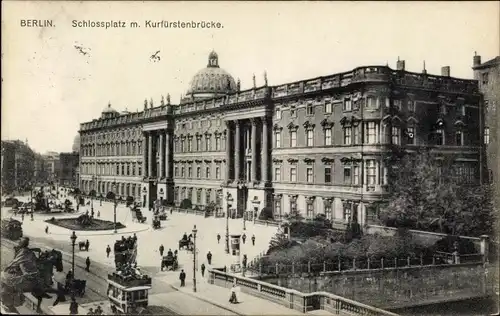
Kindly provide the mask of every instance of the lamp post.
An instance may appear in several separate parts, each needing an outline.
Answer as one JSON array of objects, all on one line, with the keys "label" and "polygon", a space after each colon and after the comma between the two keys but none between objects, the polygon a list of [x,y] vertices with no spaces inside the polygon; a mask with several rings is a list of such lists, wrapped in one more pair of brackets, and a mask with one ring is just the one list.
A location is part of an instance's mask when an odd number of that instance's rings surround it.
[{"label": "lamp post", "polygon": [[[72,281],[75,279],[75,246],[77,237],[75,231],[73,231],[71,236],[70,237],[72,244]],[[71,291],[71,294],[74,299],[74,291]]]},{"label": "lamp post", "polygon": [[233,201],[233,199],[229,193],[228,193],[226,198],[227,202],[226,222],[226,230],[225,240],[226,242],[225,247],[225,251],[228,255],[229,253],[229,211]]},{"label": "lamp post", "polygon": [[93,203],[93,197],[95,190],[94,188],[95,184],[95,176],[93,176],[91,181],[92,185],[92,188],[90,193],[91,197],[91,214],[95,213],[94,212]]},{"label": "lamp post", "polygon": [[192,231],[193,235],[193,244],[194,242],[193,249],[194,247],[193,252],[193,292],[195,292],[197,291],[196,286],[196,235],[197,231],[196,226],[195,224],[194,227]]},{"label": "lamp post", "polygon": [[[114,233],[117,233],[116,218],[116,209],[117,207],[116,194],[113,192],[114,193],[113,197],[114,195],[113,205],[114,203]],[[114,192],[116,189],[116,182],[113,182],[112,187],[112,188]]]}]

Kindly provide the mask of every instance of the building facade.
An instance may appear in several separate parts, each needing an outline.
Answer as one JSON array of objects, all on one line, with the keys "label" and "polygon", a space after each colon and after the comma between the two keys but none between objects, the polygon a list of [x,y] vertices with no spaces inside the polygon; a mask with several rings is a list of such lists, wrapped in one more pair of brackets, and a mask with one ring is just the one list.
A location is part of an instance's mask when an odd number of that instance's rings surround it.
[{"label": "building facade", "polygon": [[486,62],[481,63],[481,56],[475,55],[473,58],[473,63],[474,79],[478,81],[480,91],[484,94],[484,110],[485,112],[484,137],[483,141],[486,147],[486,151],[488,170],[487,179],[492,183],[498,183],[499,179],[500,162],[498,156],[498,143],[500,130],[498,126],[499,122],[499,114],[497,107],[500,106],[500,55]]},{"label": "building facade", "polygon": [[43,154],[44,163],[45,165],[44,167],[47,173],[47,181],[52,184],[52,183],[55,184],[59,182],[60,170],[61,169],[59,153],[55,152],[48,152],[45,154]]},{"label": "building facade", "polygon": [[59,163],[60,167],[59,172],[59,185],[67,187],[78,187],[78,178],[79,152],[72,152],[70,153],[59,153]]},{"label": "building facade", "polygon": [[158,105],[145,101],[143,111],[136,113],[119,113],[108,105],[99,119],[81,124],[80,188],[85,192],[95,189],[101,195],[111,190],[120,196],[134,196],[145,207],[150,207],[155,200],[178,204],[185,199],[202,208],[211,202],[240,214],[255,216],[265,207],[271,207],[276,218],[295,209],[308,219],[321,212],[335,222],[344,223],[355,216],[361,224],[375,220],[380,206],[387,196],[387,171],[386,158],[395,146],[410,150],[422,147],[430,148],[439,155],[452,155],[464,178],[471,182],[480,181],[482,164],[482,98],[476,81],[452,78],[449,67],[444,67],[440,76],[405,71],[405,61],[398,61],[396,70],[383,66],[366,66],[342,73],[269,87],[265,74],[263,85],[258,87],[253,77],[253,88],[243,91],[230,75],[220,68],[217,54],[213,52],[209,56],[208,65],[194,76],[186,95],[178,105],[170,104],[169,96]]},{"label": "building facade", "polygon": [[33,184],[35,173],[35,154],[28,144],[19,140],[15,140],[11,141],[7,140],[2,142],[1,172],[2,190],[3,193],[10,193],[16,190],[28,190]]}]

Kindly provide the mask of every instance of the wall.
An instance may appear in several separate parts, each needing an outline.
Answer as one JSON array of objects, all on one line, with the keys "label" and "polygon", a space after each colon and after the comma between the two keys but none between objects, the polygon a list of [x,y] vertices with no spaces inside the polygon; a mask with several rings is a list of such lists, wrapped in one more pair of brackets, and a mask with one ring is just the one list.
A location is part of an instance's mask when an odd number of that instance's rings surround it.
[{"label": "wall", "polygon": [[394,308],[423,305],[433,303],[465,298],[486,296],[492,294],[493,288],[492,275],[496,270],[492,267],[488,268],[480,264],[459,264],[453,265],[432,266],[363,271],[332,272],[313,277],[265,278],[266,282],[308,293],[322,291],[359,301],[363,303],[380,308]]}]

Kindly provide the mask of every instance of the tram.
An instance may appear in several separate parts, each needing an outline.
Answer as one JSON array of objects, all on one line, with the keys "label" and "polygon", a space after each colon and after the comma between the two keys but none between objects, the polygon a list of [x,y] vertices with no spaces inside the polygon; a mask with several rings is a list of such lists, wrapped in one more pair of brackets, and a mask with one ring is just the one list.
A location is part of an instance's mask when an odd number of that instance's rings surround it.
[{"label": "tram", "polygon": [[138,267],[136,262],[137,254],[137,239],[130,237],[126,239],[124,238],[116,241],[114,246],[116,271],[108,275],[107,281],[108,283],[107,295],[110,303],[110,307],[114,314],[123,315],[137,315],[148,306],[148,293],[152,286],[152,279],[147,275],[142,273]]}]

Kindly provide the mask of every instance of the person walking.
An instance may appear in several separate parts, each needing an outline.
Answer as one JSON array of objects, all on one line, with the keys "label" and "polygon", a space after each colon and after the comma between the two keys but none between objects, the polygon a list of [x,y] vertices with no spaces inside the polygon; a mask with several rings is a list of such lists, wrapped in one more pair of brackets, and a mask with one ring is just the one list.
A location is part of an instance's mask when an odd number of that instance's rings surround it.
[{"label": "person walking", "polygon": [[108,259],[111,251],[111,249],[109,245],[108,244],[106,250],[107,256]]},{"label": "person walking", "polygon": [[205,269],[206,268],[203,262],[201,266],[201,271],[202,277],[204,277]]},{"label": "person walking", "polygon": [[89,247],[90,245],[89,241],[87,238],[85,245],[85,251],[89,252],[87,251],[89,251]]},{"label": "person walking", "polygon": [[98,211],[97,214],[97,218],[100,218],[100,211]]},{"label": "person walking", "polygon": [[49,231],[48,224],[45,229],[45,232],[47,235]]},{"label": "person walking", "polygon": [[181,285],[179,286],[184,287],[185,285],[185,283],[186,275],[184,271],[185,270],[181,270],[181,272],[179,278],[181,282]]},{"label": "person walking", "polygon": [[245,244],[246,238],[247,238],[245,233],[243,233],[242,238],[243,244]]},{"label": "person walking", "polygon": [[21,213],[21,217],[23,222],[24,222],[24,213]]},{"label": "person walking", "polygon": [[221,238],[220,234],[217,234],[217,238],[218,244],[220,244],[220,240]]},{"label": "person walking", "polygon": [[159,248],[160,255],[163,257],[164,249],[164,247],[162,243]]},{"label": "person walking", "polygon": [[255,246],[255,235],[253,234],[251,238],[252,242],[252,245]]},{"label": "person walking", "polygon": [[86,266],[85,270],[88,272],[90,272],[89,267],[90,269],[90,261],[89,257],[87,257],[85,263],[86,261]]},{"label": "person walking", "polygon": [[244,253],[242,261],[243,269],[246,269],[247,263],[247,255],[245,254]]},{"label": "person walking", "polygon": [[72,301],[71,301],[69,309],[70,309],[70,315],[78,315],[78,303],[76,301],[75,297],[72,297]]},{"label": "person walking", "polygon": [[212,255],[210,251],[208,251],[207,256],[207,260],[209,265],[211,265],[212,257]]}]

